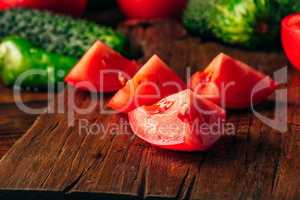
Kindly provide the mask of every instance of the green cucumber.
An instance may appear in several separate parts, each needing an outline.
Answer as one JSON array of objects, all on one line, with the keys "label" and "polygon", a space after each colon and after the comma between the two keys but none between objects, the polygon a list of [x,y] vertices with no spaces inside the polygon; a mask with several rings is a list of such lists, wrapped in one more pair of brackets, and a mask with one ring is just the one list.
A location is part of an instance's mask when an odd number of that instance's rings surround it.
[{"label": "green cucumber", "polygon": [[86,51],[93,45],[95,41],[100,40],[115,50],[123,54],[127,54],[128,41],[126,37],[122,34],[113,30],[112,28],[104,26],[88,21],[80,19],[76,19],[66,16],[59,15],[48,12],[22,8],[17,8],[9,10],[0,11],[0,38],[12,35],[18,36],[28,40],[34,45],[47,51],[79,58],[83,56]]},{"label": "green cucumber", "polygon": [[186,28],[191,32],[204,38],[215,38],[225,43],[255,49],[259,47],[272,47],[280,45],[280,22],[283,17],[295,11],[300,11],[300,0],[206,0],[190,0],[189,2],[183,18],[183,22]]}]

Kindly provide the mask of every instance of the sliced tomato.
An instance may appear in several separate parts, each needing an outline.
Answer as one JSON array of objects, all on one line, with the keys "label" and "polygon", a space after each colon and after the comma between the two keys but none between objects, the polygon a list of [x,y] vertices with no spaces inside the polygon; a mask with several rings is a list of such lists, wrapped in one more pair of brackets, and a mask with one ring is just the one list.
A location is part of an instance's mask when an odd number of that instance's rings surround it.
[{"label": "sliced tomato", "polygon": [[182,90],[186,89],[186,85],[158,56],[154,55],[135,75],[132,79],[128,81],[126,85],[120,90],[119,90],[111,100],[108,105],[112,108],[120,112],[128,112],[140,106],[145,105],[150,105],[167,96],[178,92]]},{"label": "sliced tomato", "polygon": [[79,62],[71,71],[64,80],[69,84],[72,85],[80,89],[84,89],[96,92],[113,92],[118,90],[126,84],[127,80],[131,78],[138,70],[140,66],[137,62],[129,60],[125,58],[121,55],[103,43],[98,40],[88,51]]},{"label": "sliced tomato", "polygon": [[193,89],[197,93],[209,99],[223,107],[236,109],[249,107],[251,104],[257,104],[267,99],[267,97],[271,95],[277,87],[277,84],[271,78],[240,61],[236,60],[229,56],[222,53],[217,56],[203,72],[198,72],[193,75],[189,84],[189,87]]},{"label": "sliced tomato", "polygon": [[166,149],[181,151],[201,151],[206,150],[210,147],[220,138],[223,133],[226,114],[224,110],[215,104],[198,95],[190,90],[188,89],[169,96],[150,106],[143,106],[134,110],[129,113],[129,122],[134,133],[140,138],[156,146]]}]

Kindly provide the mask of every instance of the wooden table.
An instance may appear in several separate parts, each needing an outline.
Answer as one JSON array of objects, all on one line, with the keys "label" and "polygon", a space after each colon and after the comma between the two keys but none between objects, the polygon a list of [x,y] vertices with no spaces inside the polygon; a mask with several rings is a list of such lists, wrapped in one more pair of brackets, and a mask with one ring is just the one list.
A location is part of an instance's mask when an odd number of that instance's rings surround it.
[{"label": "wooden table", "polygon": [[[102,137],[96,135],[78,134],[78,120],[87,119],[92,123],[101,123],[106,124],[115,123],[126,119],[126,115],[101,115],[98,108],[88,115],[76,115],[75,127],[68,127],[65,114],[48,114],[40,116],[33,126],[14,146],[3,158],[0,162],[0,199],[10,199],[19,197],[30,199],[130,199],[241,199],[300,199],[300,143],[299,130],[300,74],[290,69],[288,86],[289,101],[288,112],[289,128],[288,132],[283,134],[266,126],[249,111],[229,111],[227,120],[234,123],[237,129],[236,135],[222,138],[214,148],[207,152],[195,153],[180,153],[156,149],[130,134],[115,134]],[[175,21],[158,21],[127,24],[118,27],[129,36],[134,47],[141,55],[141,61],[145,61],[155,53],[160,56],[183,77],[187,66],[193,67],[193,71],[205,67],[213,57],[222,51],[242,60],[270,74],[275,70],[288,64],[282,52],[250,52],[220,45],[216,43],[204,42],[199,39],[189,36],[180,24]],[[30,126],[36,116],[28,116],[20,113],[6,97],[1,108],[1,116],[12,115],[5,118],[8,125],[19,119],[23,127],[11,125],[14,129],[5,128],[2,132],[5,138],[10,136],[9,132],[16,132],[16,136]],[[93,100],[85,92],[76,92],[76,101],[82,108]],[[273,105],[272,99],[259,107],[260,111],[272,117]],[[37,94],[41,101],[36,104],[43,104],[43,94]],[[29,95],[27,100],[36,102],[36,98]],[[107,95],[105,101],[109,99],[111,95]]]},{"label": "wooden table", "polygon": [[[29,115],[19,110],[15,103],[12,89],[9,89],[0,84],[0,143],[0,159],[16,141],[18,139],[28,130],[33,123],[37,117],[36,115]],[[30,107],[44,107],[47,103],[47,94],[43,93],[23,92],[23,96],[24,103]]]}]

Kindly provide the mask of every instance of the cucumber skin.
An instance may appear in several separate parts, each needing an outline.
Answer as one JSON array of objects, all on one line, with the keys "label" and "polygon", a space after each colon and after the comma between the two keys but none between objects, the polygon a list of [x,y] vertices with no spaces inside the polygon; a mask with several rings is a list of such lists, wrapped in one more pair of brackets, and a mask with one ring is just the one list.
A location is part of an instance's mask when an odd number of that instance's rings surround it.
[{"label": "cucumber skin", "polygon": [[300,1],[296,0],[213,0],[209,1],[197,0],[190,0],[190,1],[184,14],[183,21],[184,25],[193,33],[199,35],[204,38],[215,38],[225,43],[244,47],[254,49],[261,47],[265,48],[277,46],[280,44],[280,22],[283,17],[288,14],[295,11],[300,11]]},{"label": "cucumber skin", "polygon": [[44,73],[38,76],[37,74],[26,77],[20,86],[23,87],[27,87],[46,88],[48,85],[48,83],[55,84],[63,81],[65,76],[77,62],[77,59],[72,57],[59,55],[60,54],[50,53],[38,48],[35,48],[31,43],[24,39],[17,37],[8,37],[4,39],[0,45],[0,62],[1,78],[5,85],[9,86],[13,86],[20,75],[31,70],[39,70]]},{"label": "cucumber skin", "polygon": [[[215,8],[217,13],[214,18],[211,22],[212,32],[217,38],[221,38],[223,42],[232,44],[241,45],[249,48],[253,47],[257,47],[262,40],[264,44],[270,44],[274,38],[278,37],[277,33],[279,33],[278,27],[273,27],[272,23],[273,22],[269,21],[271,12],[271,8],[267,0],[232,0],[227,4],[218,4]],[[259,26],[263,26],[267,27],[267,35],[264,31],[260,32]]]},{"label": "cucumber skin", "polygon": [[75,19],[71,17],[54,14],[49,12],[23,8],[14,8],[9,10],[0,11],[0,38],[1,38],[13,35],[26,39],[34,45],[47,51],[79,58],[83,56],[86,51],[90,48],[96,40],[100,40],[115,50],[125,55],[128,55],[128,39],[122,34],[113,30],[112,28],[104,26],[88,21],[80,19]]}]

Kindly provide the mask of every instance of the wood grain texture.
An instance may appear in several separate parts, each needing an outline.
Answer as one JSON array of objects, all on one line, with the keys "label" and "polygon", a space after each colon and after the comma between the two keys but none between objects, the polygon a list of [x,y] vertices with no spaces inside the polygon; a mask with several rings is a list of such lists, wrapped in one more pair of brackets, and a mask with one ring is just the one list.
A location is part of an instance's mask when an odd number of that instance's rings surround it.
[{"label": "wood grain texture", "polygon": [[[17,107],[16,102],[20,102],[20,99],[15,98],[13,89],[5,87],[0,81],[0,94],[1,92],[0,99],[0,159],[4,155],[15,142],[30,128],[37,117],[37,115],[33,115],[27,114],[23,112]],[[47,103],[48,94],[44,92],[22,91],[20,97],[23,103],[27,106],[33,108],[40,108],[44,107]]]},{"label": "wood grain texture", "polygon": [[[37,115],[26,114],[19,109],[15,103],[0,103],[0,158],[4,155],[13,144],[30,128],[37,117]],[[47,102],[43,101],[33,101],[25,103],[26,106],[33,108],[42,108],[46,106]]]},{"label": "wood grain texture", "polygon": [[[30,129],[0,161],[0,199],[9,199],[22,196],[22,199],[165,199],[279,199],[300,199],[300,182],[299,176],[300,166],[299,129],[300,74],[291,69],[288,83],[289,99],[288,113],[289,117],[289,132],[282,134],[268,127],[246,110],[229,112],[229,121],[235,124],[237,131],[236,135],[223,137],[214,148],[207,152],[193,153],[180,153],[156,149],[132,135],[130,129],[121,131],[108,128],[113,124],[119,124],[127,120],[125,114],[109,115],[101,114],[100,101],[91,97],[85,92],[75,92],[76,106],[84,108],[92,102],[98,104],[90,114],[84,115],[75,114],[75,123],[73,127],[68,127],[67,114],[42,114]],[[209,63],[212,58],[222,51],[242,60],[270,74],[273,71],[287,64],[285,58],[281,52],[253,52],[227,47],[214,43],[202,41],[187,34],[180,24],[174,21],[158,21],[154,22],[132,22],[121,25],[119,29],[128,34],[135,49],[139,48],[143,55],[143,62],[155,53],[159,55],[183,77],[185,77],[186,67],[193,67],[193,71],[203,68]],[[110,130],[107,134],[104,129],[93,135],[86,132],[80,128],[81,119],[102,125]],[[258,108],[265,115],[272,116],[274,108],[271,97],[270,101]],[[70,109],[67,102],[70,97],[65,92],[58,96],[64,99],[66,110]],[[109,99],[111,95],[106,95],[104,102]]]}]

